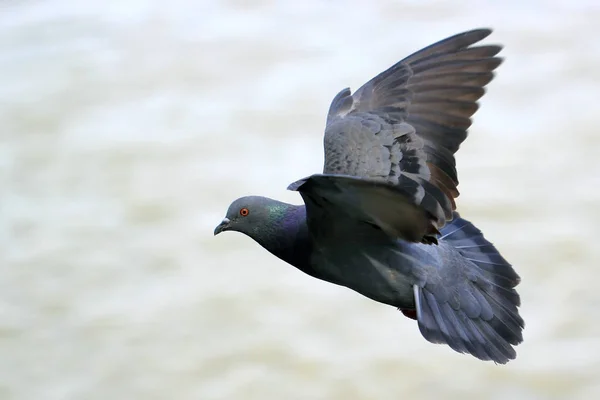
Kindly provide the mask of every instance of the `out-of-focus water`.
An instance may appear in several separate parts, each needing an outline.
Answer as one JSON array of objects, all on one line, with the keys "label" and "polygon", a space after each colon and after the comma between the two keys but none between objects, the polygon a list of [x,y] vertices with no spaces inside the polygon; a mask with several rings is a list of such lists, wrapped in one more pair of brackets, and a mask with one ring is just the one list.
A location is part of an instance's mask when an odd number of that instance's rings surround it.
[{"label": "out-of-focus water", "polygon": [[[600,216],[600,3],[593,1],[418,2],[382,1],[155,1],[5,0],[0,6],[0,399],[345,399],[592,399],[600,396],[600,248],[594,239]],[[391,307],[377,304],[351,291],[309,278],[270,255],[249,239],[238,234],[211,235],[232,199],[248,194],[260,194],[300,203],[298,194],[284,191],[289,183],[322,167],[322,131],[329,102],[342,87],[356,87],[409,53],[448,35],[483,25],[496,28],[488,42],[504,43],[506,60],[484,98],[469,137],[457,155],[461,184],[460,211],[484,231],[521,273],[522,313],[528,323],[517,360],[502,367],[457,354],[448,347],[430,344],[420,337],[416,324]]]}]

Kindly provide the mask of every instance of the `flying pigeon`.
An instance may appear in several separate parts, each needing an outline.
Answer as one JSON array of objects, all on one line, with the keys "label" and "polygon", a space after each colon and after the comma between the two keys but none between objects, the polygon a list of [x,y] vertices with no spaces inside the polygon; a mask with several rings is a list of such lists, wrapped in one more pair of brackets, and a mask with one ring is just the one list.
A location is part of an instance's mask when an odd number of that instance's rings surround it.
[{"label": "flying pigeon", "polygon": [[335,96],[329,109],[324,136],[324,166],[322,174],[315,174],[291,184],[287,189],[299,192],[305,205],[293,205],[265,197],[249,196],[235,200],[214,232],[237,231],[250,237],[275,256],[313,277],[351,289],[375,301],[398,308],[407,317],[415,319],[424,338],[433,343],[445,343],[457,352],[470,354],[479,359],[504,364],[516,357],[515,346],[522,342],[523,320],[519,313],[520,297],[514,288],[521,282],[518,274],[476,227],[457,213],[456,203],[458,179],[454,154],[465,139],[478,104],[502,59],[497,56],[502,47],[497,45],[474,45],[492,33],[491,29],[476,29],[449,37],[412,54],[372,79],[353,93],[348,87]]}]

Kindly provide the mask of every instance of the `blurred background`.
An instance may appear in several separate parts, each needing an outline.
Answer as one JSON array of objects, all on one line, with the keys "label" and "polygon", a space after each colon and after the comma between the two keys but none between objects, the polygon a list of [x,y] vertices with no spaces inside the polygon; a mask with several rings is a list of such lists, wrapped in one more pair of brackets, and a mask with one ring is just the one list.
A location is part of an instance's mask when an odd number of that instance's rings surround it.
[{"label": "blurred background", "polygon": [[[69,0],[3,0],[0,9],[0,399],[203,399],[591,399],[600,396],[600,248],[595,242],[596,226],[600,220],[600,40],[600,3],[593,1],[349,1]],[[423,340],[416,325],[393,308],[373,302],[349,290],[310,278],[267,253],[244,235],[229,233],[213,238],[213,230],[234,198],[256,193],[299,204],[300,196],[285,190],[288,183],[322,169],[322,135],[329,102],[342,87],[356,88],[406,55],[446,36],[486,25],[496,30],[485,43],[503,43],[505,61],[483,100],[468,139],[457,154],[460,184],[459,211],[483,230],[521,274],[522,313],[528,325],[516,361],[497,367]]]}]

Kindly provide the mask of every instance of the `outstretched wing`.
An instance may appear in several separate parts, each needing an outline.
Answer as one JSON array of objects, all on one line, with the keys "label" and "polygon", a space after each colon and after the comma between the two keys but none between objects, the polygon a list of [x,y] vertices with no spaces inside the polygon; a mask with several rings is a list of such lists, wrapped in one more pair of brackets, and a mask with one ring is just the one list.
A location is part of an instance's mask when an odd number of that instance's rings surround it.
[{"label": "outstretched wing", "polygon": [[408,194],[433,217],[431,231],[437,232],[450,219],[456,206],[454,200],[459,194],[454,154],[466,137],[472,116],[478,108],[477,101],[484,95],[484,88],[493,78],[493,72],[503,61],[496,56],[502,48],[496,45],[472,46],[492,33],[490,29],[478,29],[455,35],[414,53],[372,79],[352,94],[350,89],[344,89],[335,97],[330,107],[324,139],[325,160],[323,174],[344,175],[385,182],[405,188],[412,186]]}]

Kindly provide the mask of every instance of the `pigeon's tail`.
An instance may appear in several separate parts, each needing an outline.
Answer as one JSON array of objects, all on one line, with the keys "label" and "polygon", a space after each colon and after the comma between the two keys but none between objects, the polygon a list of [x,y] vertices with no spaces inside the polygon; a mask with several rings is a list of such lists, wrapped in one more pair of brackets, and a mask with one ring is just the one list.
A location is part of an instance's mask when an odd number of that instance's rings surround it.
[{"label": "pigeon's tail", "polygon": [[427,340],[436,343],[445,343],[458,352],[471,354],[477,358],[503,364],[517,356],[513,346],[522,342],[522,331],[525,323],[519,314],[520,298],[514,287],[518,285],[520,278],[511,266],[473,224],[454,213],[454,219],[441,230],[440,243],[445,242],[455,249],[445,262],[445,269],[450,275],[437,285],[433,282],[420,286],[415,286],[415,294],[417,313],[420,331]]}]

